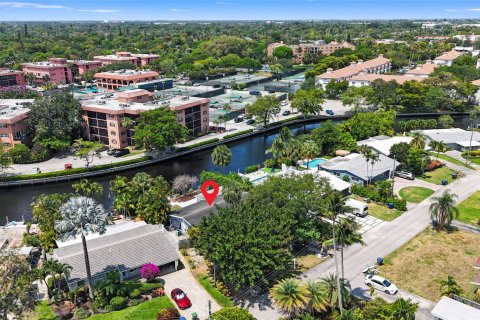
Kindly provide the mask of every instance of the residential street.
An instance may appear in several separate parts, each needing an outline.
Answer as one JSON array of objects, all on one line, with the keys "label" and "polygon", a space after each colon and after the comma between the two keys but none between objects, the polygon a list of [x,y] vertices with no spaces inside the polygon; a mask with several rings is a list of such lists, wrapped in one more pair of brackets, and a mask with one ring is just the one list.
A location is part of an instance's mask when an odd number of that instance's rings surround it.
[{"label": "residential street", "polygon": [[[383,257],[396,250],[426,228],[430,223],[428,208],[431,202],[427,199],[393,221],[382,223],[365,234],[363,239],[368,246],[355,245],[345,249],[345,276],[351,283],[353,292],[357,295],[364,297],[369,295],[368,287],[364,284],[361,270],[366,266],[371,265],[376,262],[377,257]],[[446,189],[452,190],[458,197],[457,203],[459,203],[479,189],[480,171],[475,171],[447,186],[436,191],[432,196],[438,196]],[[251,304],[246,306],[257,319],[277,319],[281,314],[271,306],[268,298],[264,294]],[[328,273],[335,271],[334,259],[330,259],[309,270],[301,276],[305,279],[318,279]],[[421,304],[416,319],[431,319],[430,312],[434,305],[426,300],[404,292],[400,291],[398,296],[408,297]],[[260,305],[256,301],[264,301]]]}]

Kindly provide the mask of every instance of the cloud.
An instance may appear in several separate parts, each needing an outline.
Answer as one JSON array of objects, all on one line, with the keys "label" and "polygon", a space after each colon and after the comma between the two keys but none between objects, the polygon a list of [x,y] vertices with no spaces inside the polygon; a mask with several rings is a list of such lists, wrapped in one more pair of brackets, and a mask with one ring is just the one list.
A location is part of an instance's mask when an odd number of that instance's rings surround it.
[{"label": "cloud", "polygon": [[0,2],[0,7],[22,8],[26,8],[45,9],[69,9],[68,7],[59,5],[50,5],[33,3],[23,2]]},{"label": "cloud", "polygon": [[121,12],[121,10],[111,9],[79,9],[78,11],[82,12],[86,12],[103,13],[114,13]]},{"label": "cloud", "polygon": [[445,9],[446,12],[458,12],[458,10],[456,9]]},{"label": "cloud", "polygon": [[217,1],[216,4],[219,5],[230,5],[233,3],[229,2]]},{"label": "cloud", "polygon": [[480,11],[480,8],[470,8],[472,9],[467,9],[467,11]]},{"label": "cloud", "polygon": [[170,11],[175,12],[188,12],[192,10],[184,9],[179,9],[173,8],[171,9],[170,10]]}]

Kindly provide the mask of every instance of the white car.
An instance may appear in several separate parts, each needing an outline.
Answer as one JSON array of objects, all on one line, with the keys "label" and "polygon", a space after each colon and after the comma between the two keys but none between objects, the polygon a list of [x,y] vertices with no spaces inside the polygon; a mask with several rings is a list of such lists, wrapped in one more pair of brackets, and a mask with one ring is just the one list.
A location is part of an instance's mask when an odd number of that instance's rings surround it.
[{"label": "white car", "polygon": [[396,286],[386,279],[382,277],[375,275],[369,275],[365,277],[365,284],[370,287],[372,286],[376,289],[392,295],[397,293],[398,289]]}]

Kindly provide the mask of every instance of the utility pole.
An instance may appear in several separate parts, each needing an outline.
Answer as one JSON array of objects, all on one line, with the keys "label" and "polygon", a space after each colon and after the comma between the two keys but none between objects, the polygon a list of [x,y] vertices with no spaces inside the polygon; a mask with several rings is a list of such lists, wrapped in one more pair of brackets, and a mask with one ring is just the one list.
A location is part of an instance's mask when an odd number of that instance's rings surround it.
[{"label": "utility pole", "polygon": [[394,162],[392,172],[392,196],[394,192],[395,175],[396,167],[396,156],[393,157]]},{"label": "utility pole", "polygon": [[208,307],[209,319],[210,319],[212,314],[211,311],[211,300],[208,300]]}]

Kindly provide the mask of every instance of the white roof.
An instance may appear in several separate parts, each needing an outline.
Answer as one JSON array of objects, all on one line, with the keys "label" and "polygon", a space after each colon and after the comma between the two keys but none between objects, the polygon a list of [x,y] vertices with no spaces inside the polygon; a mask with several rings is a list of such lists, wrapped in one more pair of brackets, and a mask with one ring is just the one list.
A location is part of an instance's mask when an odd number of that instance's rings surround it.
[{"label": "white roof", "polygon": [[277,174],[285,177],[286,176],[306,174],[312,174],[317,177],[325,178],[333,189],[340,192],[348,189],[351,187],[351,183],[345,181],[339,178],[332,174],[322,170],[318,170],[317,168],[313,168],[309,170],[298,170],[292,167],[285,168]]},{"label": "white roof", "polygon": [[413,138],[408,136],[402,136],[388,137],[381,136],[377,137],[373,137],[367,140],[360,141],[356,144],[361,145],[367,145],[377,152],[383,154],[387,156],[390,154],[390,150],[393,145],[404,142],[405,143],[410,143]]},{"label": "white roof", "polygon": [[444,296],[431,312],[434,317],[440,318],[444,320],[476,320],[480,319],[480,310],[467,305],[460,302]]},{"label": "white roof", "polygon": [[460,141],[456,143],[462,147],[470,147],[468,146],[476,147],[480,146],[480,142],[476,141],[473,141],[473,139],[470,143],[470,140],[466,140],[468,141]]},{"label": "white roof", "polygon": [[448,129],[439,129],[425,130],[421,130],[430,140],[441,141],[447,144],[451,144],[453,143],[457,144],[462,141],[470,141],[471,137],[473,141],[480,141],[480,133],[474,131],[472,136],[472,131],[468,131],[458,128],[450,128]]}]

